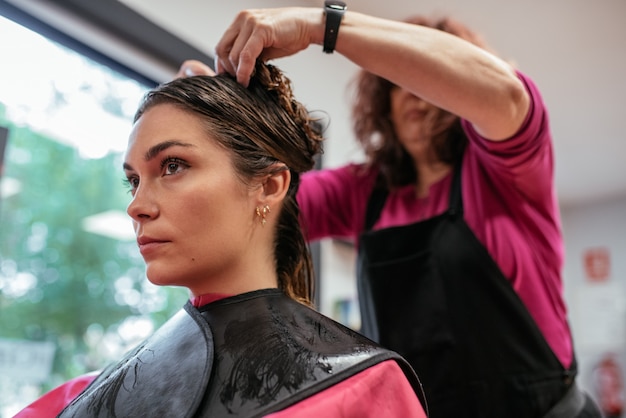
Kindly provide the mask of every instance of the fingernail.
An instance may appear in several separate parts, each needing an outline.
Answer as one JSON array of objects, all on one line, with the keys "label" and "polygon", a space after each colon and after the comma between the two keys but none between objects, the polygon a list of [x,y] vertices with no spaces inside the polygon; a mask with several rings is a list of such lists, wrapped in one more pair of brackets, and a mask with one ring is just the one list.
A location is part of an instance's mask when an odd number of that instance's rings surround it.
[{"label": "fingernail", "polygon": [[194,76],[195,74],[191,67],[186,67],[184,70],[184,74],[188,77]]}]

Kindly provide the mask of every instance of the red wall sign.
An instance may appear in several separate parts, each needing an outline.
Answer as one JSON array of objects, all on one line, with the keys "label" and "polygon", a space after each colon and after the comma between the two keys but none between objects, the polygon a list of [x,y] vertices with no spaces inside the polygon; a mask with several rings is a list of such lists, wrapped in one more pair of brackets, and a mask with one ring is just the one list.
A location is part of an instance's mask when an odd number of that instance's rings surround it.
[{"label": "red wall sign", "polygon": [[600,282],[608,280],[610,273],[610,254],[608,248],[602,247],[587,249],[583,254],[583,261],[586,278],[591,281]]}]

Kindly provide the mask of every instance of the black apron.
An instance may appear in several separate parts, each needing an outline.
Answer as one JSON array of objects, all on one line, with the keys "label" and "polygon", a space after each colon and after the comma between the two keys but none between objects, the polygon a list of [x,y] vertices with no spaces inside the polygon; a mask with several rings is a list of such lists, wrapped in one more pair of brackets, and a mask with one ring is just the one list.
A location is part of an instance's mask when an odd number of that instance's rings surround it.
[{"label": "black apron", "polygon": [[576,373],[575,361],[570,370],[564,370],[524,305],[485,248],[477,239],[464,220],[459,165],[454,170],[448,210],[442,214],[421,222],[378,230],[371,230],[384,204],[388,192],[376,189],[370,198],[364,232],[361,236],[357,269],[360,305],[364,334],[404,356],[416,371],[423,385],[431,418],[491,417],[496,418],[542,418],[564,395],[573,383]]}]

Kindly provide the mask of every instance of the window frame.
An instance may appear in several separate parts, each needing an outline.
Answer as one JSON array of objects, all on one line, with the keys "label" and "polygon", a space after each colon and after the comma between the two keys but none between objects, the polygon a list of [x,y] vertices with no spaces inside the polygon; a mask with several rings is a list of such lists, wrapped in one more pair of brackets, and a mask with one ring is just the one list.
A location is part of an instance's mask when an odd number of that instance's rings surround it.
[{"label": "window frame", "polygon": [[131,78],[148,85],[155,85],[170,79],[184,59],[195,59],[208,63],[211,67],[214,61],[213,57],[154,23],[119,1],[111,0],[86,1],[82,0],[59,0],[54,2],[38,0],[0,0],[0,14],[50,39],[76,51]]}]

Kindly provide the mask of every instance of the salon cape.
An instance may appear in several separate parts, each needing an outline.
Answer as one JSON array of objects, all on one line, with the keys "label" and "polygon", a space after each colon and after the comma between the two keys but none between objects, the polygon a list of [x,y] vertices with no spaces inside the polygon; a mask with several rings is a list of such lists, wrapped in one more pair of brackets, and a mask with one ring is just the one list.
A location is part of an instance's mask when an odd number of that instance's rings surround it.
[{"label": "salon cape", "polygon": [[[414,391],[397,362],[393,360],[387,360],[366,369],[346,379],[291,406],[266,416],[271,418],[300,417],[318,417],[322,416],[330,418],[365,417],[412,417],[421,418],[426,416]],[[72,379],[44,395],[19,412],[14,418],[40,418],[55,417],[69,404],[98,376],[99,372],[95,372]],[[193,305],[200,306],[222,298],[227,295],[203,295],[192,300]]]}]

